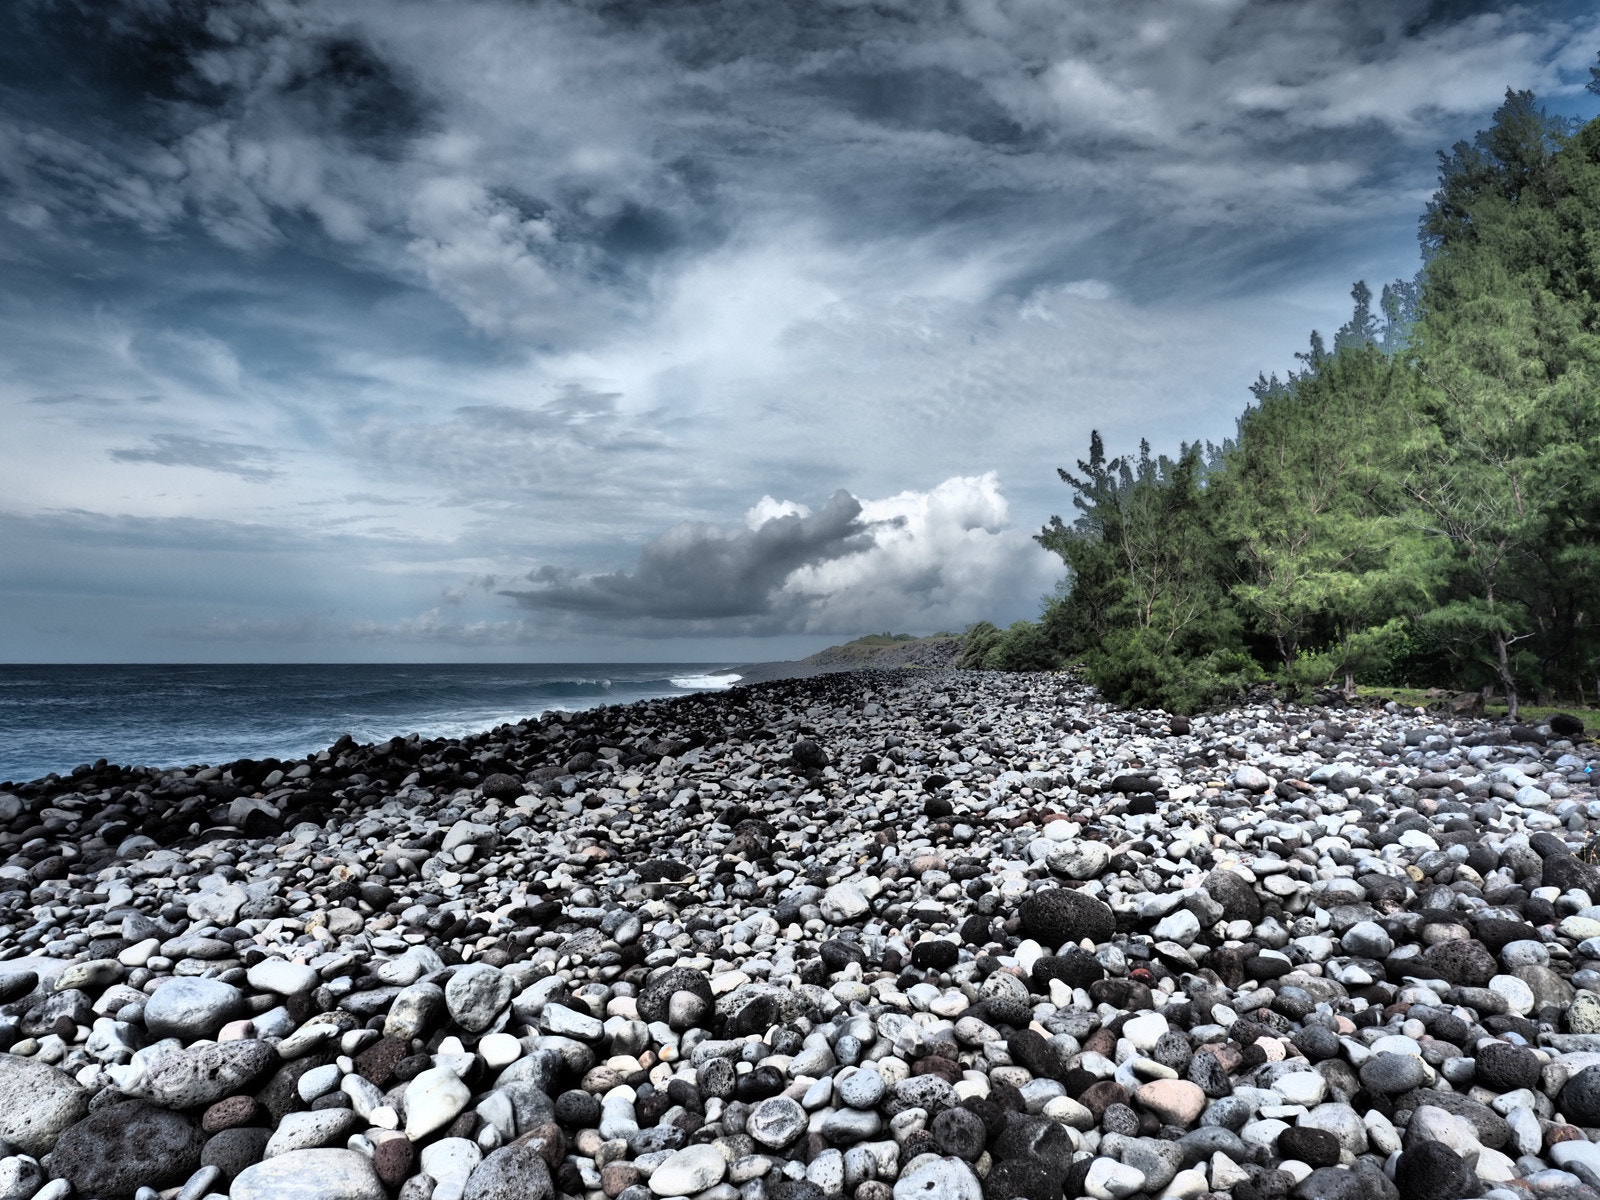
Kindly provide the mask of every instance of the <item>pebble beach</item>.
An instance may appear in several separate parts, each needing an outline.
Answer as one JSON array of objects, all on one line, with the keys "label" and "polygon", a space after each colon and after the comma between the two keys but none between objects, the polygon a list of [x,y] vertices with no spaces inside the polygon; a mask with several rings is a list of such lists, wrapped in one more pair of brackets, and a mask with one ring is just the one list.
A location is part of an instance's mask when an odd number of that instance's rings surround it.
[{"label": "pebble beach", "polygon": [[310,757],[163,770],[98,763],[0,791],[0,1200],[833,1200],[1206,1200],[1600,1200],[1600,876],[1589,841],[1600,820],[1594,749],[1575,720],[1521,727],[1398,706],[1327,709],[1270,701],[1192,718],[1114,709],[1068,675],[906,670],[854,671],[542,717],[459,739],[340,742]]}]

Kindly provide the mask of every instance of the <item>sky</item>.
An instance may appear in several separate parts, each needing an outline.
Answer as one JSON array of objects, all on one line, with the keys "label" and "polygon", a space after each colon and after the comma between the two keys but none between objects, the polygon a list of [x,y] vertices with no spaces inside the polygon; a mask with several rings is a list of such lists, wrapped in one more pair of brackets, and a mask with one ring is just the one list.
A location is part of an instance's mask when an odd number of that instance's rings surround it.
[{"label": "sky", "polygon": [[1416,220],[1436,181],[1436,152],[1486,125],[1507,87],[1533,90],[1552,110],[1588,120],[1600,17],[1589,3],[1482,4],[1360,0],[12,0],[0,53],[0,661],[741,661],[794,657],[865,632],[929,632],[1034,616],[1062,569],[1031,537],[1071,500],[1055,469],[1073,466],[1098,428],[1112,454],[1228,435],[1258,373],[1287,372],[1314,327],[1330,333],[1348,317],[1352,282],[1382,283],[1417,272]]}]

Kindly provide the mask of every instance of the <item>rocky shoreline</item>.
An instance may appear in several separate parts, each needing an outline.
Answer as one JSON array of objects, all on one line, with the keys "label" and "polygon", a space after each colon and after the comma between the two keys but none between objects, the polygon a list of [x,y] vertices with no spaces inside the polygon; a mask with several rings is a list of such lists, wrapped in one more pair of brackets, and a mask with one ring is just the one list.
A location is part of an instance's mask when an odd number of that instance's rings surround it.
[{"label": "rocky shoreline", "polygon": [[1325,711],[1264,704],[1192,720],[1110,709],[1069,677],[932,671],[865,671],[545,717],[457,741],[343,742],[305,761],[163,771],[96,764],[0,793],[0,1199],[649,1200],[980,1200],[1057,1197],[1274,1200],[1600,1200],[1600,868],[1587,862],[1597,754],[1575,729],[1448,721],[1411,709]]}]

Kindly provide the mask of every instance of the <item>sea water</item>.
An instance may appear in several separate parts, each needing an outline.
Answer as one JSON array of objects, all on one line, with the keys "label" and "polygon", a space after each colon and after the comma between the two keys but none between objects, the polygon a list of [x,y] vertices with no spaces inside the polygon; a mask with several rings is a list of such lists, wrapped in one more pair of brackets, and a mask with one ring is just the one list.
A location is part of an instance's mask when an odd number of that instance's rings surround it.
[{"label": "sea water", "polygon": [[556,710],[573,710],[726,688],[739,676],[718,664],[564,664],[210,665],[0,665],[0,781],[25,781],[103,758],[122,765],[175,766],[225,763],[242,757],[291,759],[325,748],[346,733],[363,743],[416,733],[429,737],[459,737]]}]

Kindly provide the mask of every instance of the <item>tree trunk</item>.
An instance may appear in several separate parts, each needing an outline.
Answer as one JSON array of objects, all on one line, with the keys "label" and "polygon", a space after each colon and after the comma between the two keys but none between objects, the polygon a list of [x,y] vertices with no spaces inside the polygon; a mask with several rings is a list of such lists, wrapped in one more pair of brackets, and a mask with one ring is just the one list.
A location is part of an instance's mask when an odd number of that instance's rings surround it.
[{"label": "tree trunk", "polygon": [[1508,642],[1502,634],[1496,633],[1493,637],[1493,644],[1496,656],[1497,671],[1506,695],[1508,710],[1508,719],[1513,722],[1518,721],[1520,714],[1520,707],[1516,686],[1509,665]]},{"label": "tree trunk", "polygon": [[1344,675],[1343,693],[1347,702],[1354,701],[1356,694],[1356,690],[1352,672],[1346,671]]}]

